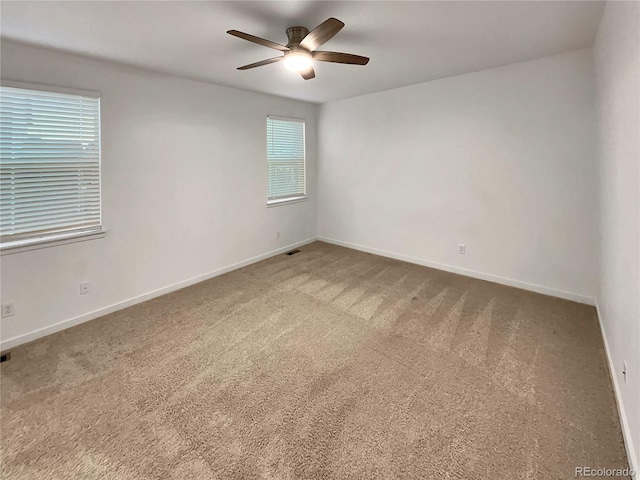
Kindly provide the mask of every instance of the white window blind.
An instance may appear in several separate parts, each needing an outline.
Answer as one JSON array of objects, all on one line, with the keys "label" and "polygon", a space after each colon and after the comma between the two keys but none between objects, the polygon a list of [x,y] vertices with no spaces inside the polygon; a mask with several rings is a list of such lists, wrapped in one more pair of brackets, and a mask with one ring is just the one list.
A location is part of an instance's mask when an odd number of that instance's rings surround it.
[{"label": "white window blind", "polygon": [[1,86],[0,93],[0,241],[3,245],[18,240],[34,239],[67,233],[101,230],[100,179],[100,98],[86,96]]},{"label": "white window blind", "polygon": [[297,120],[291,120],[267,117],[267,153],[268,175],[268,201],[271,202],[304,197],[306,193],[305,170],[305,122]]}]

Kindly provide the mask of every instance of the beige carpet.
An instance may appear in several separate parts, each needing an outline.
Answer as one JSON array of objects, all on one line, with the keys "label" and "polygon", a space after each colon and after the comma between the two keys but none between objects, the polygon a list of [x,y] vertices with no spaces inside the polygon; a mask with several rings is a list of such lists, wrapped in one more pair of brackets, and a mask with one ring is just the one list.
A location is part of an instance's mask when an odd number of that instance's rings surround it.
[{"label": "beige carpet", "polygon": [[624,468],[626,461],[620,427],[594,308],[317,242],[302,248],[301,254],[279,256],[73,328],[12,350],[13,358],[1,366],[2,479],[478,479],[569,479],[577,466]]}]

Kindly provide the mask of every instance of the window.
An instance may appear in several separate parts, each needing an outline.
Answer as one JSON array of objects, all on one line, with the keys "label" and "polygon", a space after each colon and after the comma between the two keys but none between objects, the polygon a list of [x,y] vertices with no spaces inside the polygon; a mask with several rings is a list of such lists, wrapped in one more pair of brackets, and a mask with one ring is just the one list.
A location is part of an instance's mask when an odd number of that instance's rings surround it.
[{"label": "window", "polygon": [[101,231],[100,170],[100,99],[95,96],[62,93],[2,85],[0,91],[0,242],[3,248]]},{"label": "window", "polygon": [[294,200],[304,199],[306,194],[305,163],[305,122],[298,120],[282,119],[274,117],[267,117],[267,159],[268,181],[268,204],[276,204]]}]

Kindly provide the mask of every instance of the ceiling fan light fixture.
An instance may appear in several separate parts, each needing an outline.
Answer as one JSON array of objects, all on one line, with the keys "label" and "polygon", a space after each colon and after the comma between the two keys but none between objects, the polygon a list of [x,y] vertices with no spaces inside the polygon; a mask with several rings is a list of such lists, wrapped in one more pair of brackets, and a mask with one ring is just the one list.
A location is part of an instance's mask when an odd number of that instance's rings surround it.
[{"label": "ceiling fan light fixture", "polygon": [[360,65],[365,65],[370,61],[368,57],[346,53],[326,51],[319,51],[318,48],[335,36],[346,25],[338,19],[331,17],[311,31],[301,26],[294,26],[286,29],[288,43],[283,45],[236,30],[228,30],[228,34],[256,44],[280,51],[283,55],[238,67],[238,70],[247,70],[278,62],[283,63],[288,70],[299,73],[304,80],[310,80],[315,78],[314,62],[329,62],[341,64]]},{"label": "ceiling fan light fixture", "polygon": [[307,69],[312,66],[312,58],[310,54],[306,52],[299,51],[295,51],[290,53],[285,54],[284,63],[285,66],[288,70],[296,72],[301,72]]}]

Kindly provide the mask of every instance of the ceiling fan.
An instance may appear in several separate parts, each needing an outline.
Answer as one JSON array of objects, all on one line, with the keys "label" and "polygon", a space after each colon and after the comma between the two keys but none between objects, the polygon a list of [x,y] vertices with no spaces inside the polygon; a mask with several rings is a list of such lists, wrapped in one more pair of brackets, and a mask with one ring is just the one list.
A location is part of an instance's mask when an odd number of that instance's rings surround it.
[{"label": "ceiling fan", "polygon": [[365,65],[370,61],[368,57],[345,53],[322,51],[316,49],[327,42],[346,25],[336,18],[330,18],[310,32],[307,28],[298,26],[291,27],[286,30],[288,41],[286,46],[236,30],[228,30],[228,34],[283,52],[282,56],[275,57],[240,67],[237,70],[245,70],[282,61],[289,70],[299,72],[305,80],[314,78],[313,60],[319,61],[358,65]]}]

